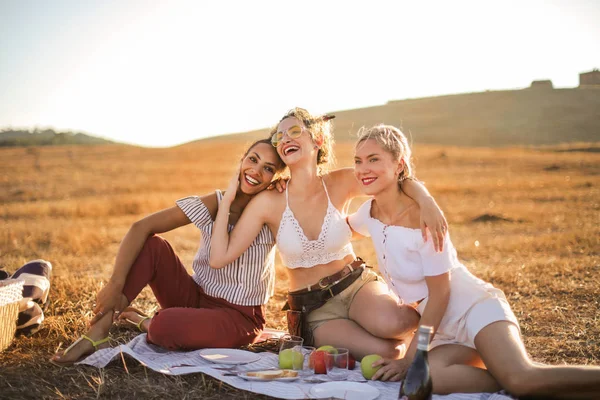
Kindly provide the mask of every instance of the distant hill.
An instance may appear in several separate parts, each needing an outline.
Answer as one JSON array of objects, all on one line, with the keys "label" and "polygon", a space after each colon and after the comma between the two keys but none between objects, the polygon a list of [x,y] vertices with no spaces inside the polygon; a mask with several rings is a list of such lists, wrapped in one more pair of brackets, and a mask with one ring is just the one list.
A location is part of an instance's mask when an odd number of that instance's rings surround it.
[{"label": "distant hill", "polygon": [[[358,128],[383,122],[400,127],[414,142],[450,145],[473,146],[545,145],[569,142],[591,142],[600,141],[600,89],[550,89],[542,88],[505,91],[494,91],[392,101],[380,106],[335,112],[334,129],[336,141],[354,140]],[[265,137],[268,133],[268,129],[253,131],[206,139],[211,140],[242,138],[249,140]]]},{"label": "distant hill", "polygon": [[114,144],[115,142],[81,133],[67,132],[56,132],[52,129],[40,130],[21,130],[5,129],[0,131],[0,147],[13,146],[36,146],[59,145],[80,145],[103,144]]}]

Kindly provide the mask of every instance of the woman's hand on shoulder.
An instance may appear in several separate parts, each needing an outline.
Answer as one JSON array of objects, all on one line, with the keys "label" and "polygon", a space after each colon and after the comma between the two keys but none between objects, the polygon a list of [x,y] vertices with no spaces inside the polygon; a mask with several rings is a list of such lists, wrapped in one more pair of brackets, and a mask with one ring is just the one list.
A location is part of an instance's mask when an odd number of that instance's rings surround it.
[{"label": "woman's hand on shoulder", "polygon": [[267,188],[267,190],[275,190],[280,193],[283,193],[286,189],[289,179],[289,178],[285,177],[287,178],[279,178],[273,181]]},{"label": "woman's hand on shoulder", "polygon": [[433,241],[434,247],[437,252],[443,252],[444,240],[448,227],[447,221],[443,212],[432,197],[430,197],[430,201],[425,201],[419,204],[421,210],[420,217],[420,225],[423,238],[425,242],[428,240],[427,234],[427,230],[429,230]]}]

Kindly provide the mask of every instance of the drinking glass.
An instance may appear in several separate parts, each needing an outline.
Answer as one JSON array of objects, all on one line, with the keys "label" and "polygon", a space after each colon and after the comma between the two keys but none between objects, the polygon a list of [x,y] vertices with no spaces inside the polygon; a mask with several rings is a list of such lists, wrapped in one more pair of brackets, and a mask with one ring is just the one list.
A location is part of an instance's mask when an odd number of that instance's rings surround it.
[{"label": "drinking glass", "polygon": [[348,372],[349,350],[345,348],[336,348],[337,353],[333,352],[325,354],[325,364],[328,377],[333,380],[343,380],[347,378]]},{"label": "drinking glass", "polygon": [[295,346],[293,349],[293,369],[297,371],[300,376],[309,376],[314,374],[314,365],[310,362],[310,358],[315,348],[311,346]]},{"label": "drinking glass", "polygon": [[303,338],[296,336],[288,335],[284,335],[280,340],[279,363],[279,368],[284,369],[293,369],[293,356],[294,358],[293,349],[294,347],[303,345]]}]

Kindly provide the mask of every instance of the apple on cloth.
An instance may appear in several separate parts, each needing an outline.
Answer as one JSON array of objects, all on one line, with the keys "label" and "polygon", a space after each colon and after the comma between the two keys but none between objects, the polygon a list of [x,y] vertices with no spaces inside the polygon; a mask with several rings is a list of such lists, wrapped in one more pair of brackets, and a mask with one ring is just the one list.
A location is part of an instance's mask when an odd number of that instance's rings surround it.
[{"label": "apple on cloth", "polygon": [[309,368],[314,368],[314,374],[326,374],[327,372],[326,368],[325,355],[327,351],[320,350],[316,350],[310,355],[309,362]]},{"label": "apple on cloth", "polygon": [[[337,354],[338,352],[336,348],[330,345],[324,345],[315,350],[317,351],[324,351],[328,352],[332,354]],[[350,370],[354,370],[355,368],[356,361],[354,357],[349,352],[348,361],[348,369]],[[346,360],[342,359],[338,361],[341,363],[337,366],[344,368],[345,361]]]},{"label": "apple on cloth", "polygon": [[363,375],[367,380],[371,380],[373,376],[381,366],[373,367],[372,364],[377,361],[383,358],[383,357],[377,354],[373,354],[363,357],[360,363],[361,365],[361,371]]},{"label": "apple on cloth", "polygon": [[301,369],[304,361],[304,356],[303,354],[292,349],[288,348],[283,350],[279,353],[279,369]]}]

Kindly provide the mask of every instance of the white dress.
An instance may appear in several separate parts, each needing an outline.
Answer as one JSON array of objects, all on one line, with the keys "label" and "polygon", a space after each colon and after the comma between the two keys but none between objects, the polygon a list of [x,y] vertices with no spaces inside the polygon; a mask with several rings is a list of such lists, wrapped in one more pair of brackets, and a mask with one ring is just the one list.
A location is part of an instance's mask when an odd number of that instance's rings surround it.
[{"label": "white dress", "polygon": [[388,285],[400,299],[407,303],[411,303],[422,300],[416,310],[422,314],[428,301],[428,290],[425,277],[440,275],[450,271],[451,279],[451,286],[449,303],[438,329],[431,343],[431,348],[446,344],[459,344],[474,348],[474,338],[485,326],[498,321],[508,321],[519,327],[518,322],[508,303],[504,294],[501,290],[473,275],[457,258],[456,251],[447,233],[444,242],[444,250],[439,253],[435,251],[432,239],[424,243],[420,230],[400,226],[386,225],[371,216],[371,199],[361,206],[357,212],[349,217],[350,226],[360,234],[371,237],[377,254],[379,269]]}]

